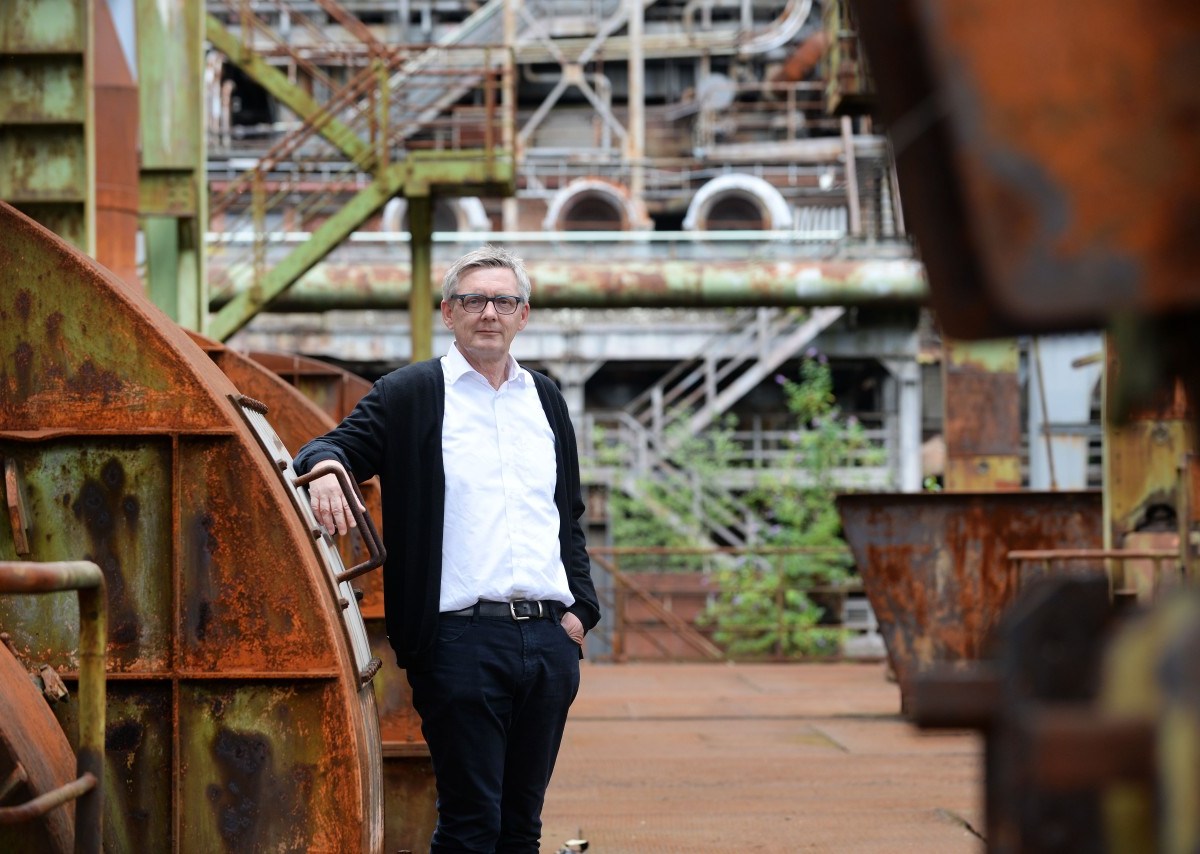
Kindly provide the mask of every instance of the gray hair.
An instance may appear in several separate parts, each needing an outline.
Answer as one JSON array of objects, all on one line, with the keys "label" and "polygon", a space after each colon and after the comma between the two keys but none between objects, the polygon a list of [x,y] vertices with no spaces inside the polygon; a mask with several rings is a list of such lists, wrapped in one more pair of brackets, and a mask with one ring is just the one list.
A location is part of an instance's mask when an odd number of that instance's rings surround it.
[{"label": "gray hair", "polygon": [[487,268],[502,268],[511,270],[516,278],[520,297],[528,304],[531,292],[531,283],[522,259],[504,248],[488,244],[461,257],[448,269],[443,279],[442,292],[442,300],[448,300],[458,292],[459,281],[464,274],[474,269]]}]

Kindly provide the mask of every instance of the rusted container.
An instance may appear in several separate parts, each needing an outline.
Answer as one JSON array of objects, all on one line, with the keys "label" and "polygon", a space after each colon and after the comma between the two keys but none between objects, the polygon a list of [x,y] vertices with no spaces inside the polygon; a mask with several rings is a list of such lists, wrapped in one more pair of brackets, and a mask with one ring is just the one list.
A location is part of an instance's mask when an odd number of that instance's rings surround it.
[{"label": "rusted container", "polygon": [[1012,550],[1101,548],[1103,523],[1101,492],[1057,492],[845,494],[836,499],[846,535],[901,689],[902,712],[909,710],[915,676],[928,665],[970,661],[979,658],[991,631],[1016,594],[1019,578],[1007,555]]},{"label": "rusted container", "polygon": [[[10,276],[0,291],[0,455],[5,461],[8,512],[0,522],[0,560],[92,560],[100,566],[107,584],[109,623],[104,847],[114,851],[382,850],[382,759],[369,649],[359,611],[330,573],[339,560],[305,512],[286,463],[264,452],[274,434],[256,423],[236,388],[178,326],[108,272],[7,205],[0,205],[0,265]],[[78,618],[67,594],[0,599],[0,629],[9,633],[16,656],[27,671],[49,663],[72,685],[77,675]],[[75,738],[74,704],[55,708],[64,732]]]}]

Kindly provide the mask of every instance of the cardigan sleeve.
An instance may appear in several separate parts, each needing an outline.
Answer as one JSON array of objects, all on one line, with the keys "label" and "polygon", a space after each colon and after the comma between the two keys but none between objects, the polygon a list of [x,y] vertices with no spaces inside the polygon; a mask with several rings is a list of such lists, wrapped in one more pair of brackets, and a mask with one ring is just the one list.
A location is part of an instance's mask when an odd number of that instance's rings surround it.
[{"label": "cardigan sleeve", "polygon": [[375,383],[350,414],[332,431],[305,444],[298,452],[293,464],[299,474],[306,474],[320,461],[334,459],[341,463],[359,483],[381,472],[386,464],[387,391],[384,380]]}]

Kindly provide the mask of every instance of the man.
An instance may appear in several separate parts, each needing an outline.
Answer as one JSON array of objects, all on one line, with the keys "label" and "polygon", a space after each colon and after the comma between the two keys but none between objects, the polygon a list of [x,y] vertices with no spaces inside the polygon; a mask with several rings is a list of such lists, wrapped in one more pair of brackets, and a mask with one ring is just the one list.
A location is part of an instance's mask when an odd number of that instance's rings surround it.
[{"label": "man", "polygon": [[[490,245],[461,257],[444,276],[441,316],[455,338],[444,357],[407,366],[382,377],[336,430],[303,446],[294,462],[299,473],[343,466],[358,481],[381,475],[385,546],[385,616],[390,643],[407,675],[437,779],[439,817],[430,852],[538,852],[541,829],[540,813],[570,706],[577,692],[583,636],[600,618],[580,521],[583,511],[575,438],[562,394],[546,376],[521,368],[509,352],[513,338],[528,324],[531,283],[519,258]],[[309,485],[313,510],[325,528],[343,534],[355,523],[334,475],[326,475]]]}]

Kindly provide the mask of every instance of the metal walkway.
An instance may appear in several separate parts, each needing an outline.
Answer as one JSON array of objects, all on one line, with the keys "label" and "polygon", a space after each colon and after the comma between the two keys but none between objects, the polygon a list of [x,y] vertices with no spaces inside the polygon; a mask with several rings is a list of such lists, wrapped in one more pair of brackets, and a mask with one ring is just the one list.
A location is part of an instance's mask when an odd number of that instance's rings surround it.
[{"label": "metal walkway", "polygon": [[544,810],[543,853],[547,854],[581,831],[593,854],[732,854],[736,852],[928,853],[975,854],[984,848],[974,829],[983,828],[981,739],[972,734],[920,733],[899,716],[899,690],[884,679],[882,664],[763,664],[611,665],[585,665],[581,690],[574,708]]}]

